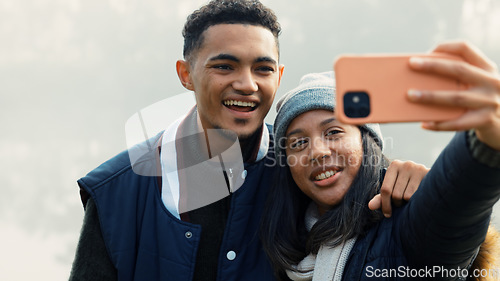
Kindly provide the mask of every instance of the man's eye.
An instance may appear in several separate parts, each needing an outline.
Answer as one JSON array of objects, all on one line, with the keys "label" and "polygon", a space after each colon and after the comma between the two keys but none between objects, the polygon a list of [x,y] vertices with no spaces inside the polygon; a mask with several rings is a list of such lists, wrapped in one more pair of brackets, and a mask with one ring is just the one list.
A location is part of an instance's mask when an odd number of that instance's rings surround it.
[{"label": "man's eye", "polygon": [[260,66],[262,67],[258,67],[257,70],[257,71],[264,72],[273,72],[275,71],[274,68],[267,66]]},{"label": "man's eye", "polygon": [[223,70],[230,70],[233,68],[229,65],[214,65],[213,68]]}]

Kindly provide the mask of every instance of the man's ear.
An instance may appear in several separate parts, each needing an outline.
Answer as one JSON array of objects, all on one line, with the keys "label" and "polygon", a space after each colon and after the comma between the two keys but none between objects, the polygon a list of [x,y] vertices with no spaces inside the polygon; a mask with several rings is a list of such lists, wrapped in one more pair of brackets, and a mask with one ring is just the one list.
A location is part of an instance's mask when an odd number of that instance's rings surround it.
[{"label": "man's ear", "polygon": [[285,68],[283,64],[282,64],[278,66],[279,72],[279,77],[278,86],[280,85],[282,77],[284,71],[284,67]]},{"label": "man's ear", "polygon": [[178,60],[176,64],[176,68],[179,79],[183,86],[188,90],[194,91],[194,88],[191,80],[190,73],[190,63],[184,60]]}]

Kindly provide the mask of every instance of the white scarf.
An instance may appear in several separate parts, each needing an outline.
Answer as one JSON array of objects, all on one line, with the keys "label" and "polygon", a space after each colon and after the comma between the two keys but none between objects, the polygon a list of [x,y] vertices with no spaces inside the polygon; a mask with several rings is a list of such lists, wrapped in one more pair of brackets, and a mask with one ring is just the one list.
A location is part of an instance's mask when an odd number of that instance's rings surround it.
[{"label": "white scarf", "polygon": [[[177,152],[175,142],[178,139],[198,133],[203,132],[200,118],[196,110],[190,110],[188,114],[178,119],[167,127],[163,134],[160,159],[161,159],[162,191],[161,197],[166,209],[174,216],[180,220],[180,213],[191,210],[179,210],[179,205],[180,193],[177,162]],[[213,172],[203,165],[210,160],[191,168],[183,168],[189,169],[192,174],[194,169],[199,172],[201,168],[212,177],[210,182],[212,186],[223,187],[222,192],[218,192],[214,191],[211,196],[203,199],[200,204],[204,206],[219,200],[229,195],[226,188],[226,181],[219,169]],[[259,149],[256,162],[264,159],[267,154],[269,147],[269,140],[270,138],[268,130],[264,123],[262,127],[263,132],[261,137]],[[189,132],[181,132],[186,135],[179,135],[178,129],[181,123],[192,115],[190,114],[195,114],[196,122]],[[239,145],[235,149],[241,154]],[[242,176],[243,180],[246,178],[246,170],[244,176]],[[230,153],[228,149],[225,153]],[[242,184],[241,182],[238,186],[239,188]],[[243,168],[243,162],[240,167]],[[217,182],[220,184],[213,184]]]},{"label": "white scarf", "polygon": [[[295,271],[287,270],[286,273],[289,278],[295,281],[340,281],[342,278],[343,271],[349,255],[357,239],[353,238],[333,248],[325,245],[321,245],[317,255],[311,253],[307,256],[297,265],[291,266],[299,271]],[[306,211],[305,220],[306,228],[310,231],[319,218],[319,215],[316,204],[311,203]]]}]

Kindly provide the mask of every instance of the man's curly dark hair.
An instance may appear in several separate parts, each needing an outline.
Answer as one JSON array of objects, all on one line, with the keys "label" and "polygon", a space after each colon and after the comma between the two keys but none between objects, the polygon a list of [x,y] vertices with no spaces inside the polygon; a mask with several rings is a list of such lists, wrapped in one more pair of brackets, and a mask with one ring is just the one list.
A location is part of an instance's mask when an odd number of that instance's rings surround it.
[{"label": "man's curly dark hair", "polygon": [[207,4],[189,15],[186,22],[182,33],[184,37],[184,47],[183,54],[185,59],[190,61],[194,52],[200,48],[203,42],[203,32],[211,26],[219,24],[246,24],[264,27],[272,32],[276,40],[276,44],[279,53],[279,44],[278,37],[281,32],[281,27],[274,12],[265,6],[259,0],[212,0]]}]

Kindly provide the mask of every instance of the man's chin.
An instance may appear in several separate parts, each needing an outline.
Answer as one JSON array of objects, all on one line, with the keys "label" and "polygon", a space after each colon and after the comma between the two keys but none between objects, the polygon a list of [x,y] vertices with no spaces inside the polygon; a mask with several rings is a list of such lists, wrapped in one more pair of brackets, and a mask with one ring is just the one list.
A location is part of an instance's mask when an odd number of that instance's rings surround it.
[{"label": "man's chin", "polygon": [[221,131],[220,134],[228,137],[232,139],[235,136],[237,136],[239,141],[243,142],[247,140],[253,136],[256,132],[260,132],[261,127],[262,129],[263,122],[257,125],[252,122],[248,120],[239,119],[235,119],[234,122],[227,123],[218,125],[212,124],[213,128]]},{"label": "man's chin", "polygon": [[[238,130],[238,131],[230,129],[225,129],[220,127],[216,127],[218,128],[211,129],[216,131],[218,136],[225,138],[227,140],[231,140],[235,141],[237,136],[239,141],[243,141],[249,138],[254,134],[256,130],[255,131],[250,133],[245,131]],[[210,136],[216,136],[211,133]]]},{"label": "man's chin", "polygon": [[257,132],[260,130],[262,125],[257,126],[253,125],[252,125],[246,120],[239,120],[239,119],[235,121],[236,125],[233,125],[237,128],[236,129],[232,131],[237,135],[240,142],[244,142],[250,138]]},{"label": "man's chin", "polygon": [[238,134],[238,138],[240,142],[244,142],[250,138],[255,132],[255,131],[252,133],[248,133]]},{"label": "man's chin", "polygon": [[254,128],[246,131],[242,131],[236,132],[237,135],[240,142],[244,142],[253,137],[256,133],[260,132],[261,127],[259,126],[258,128]]}]

